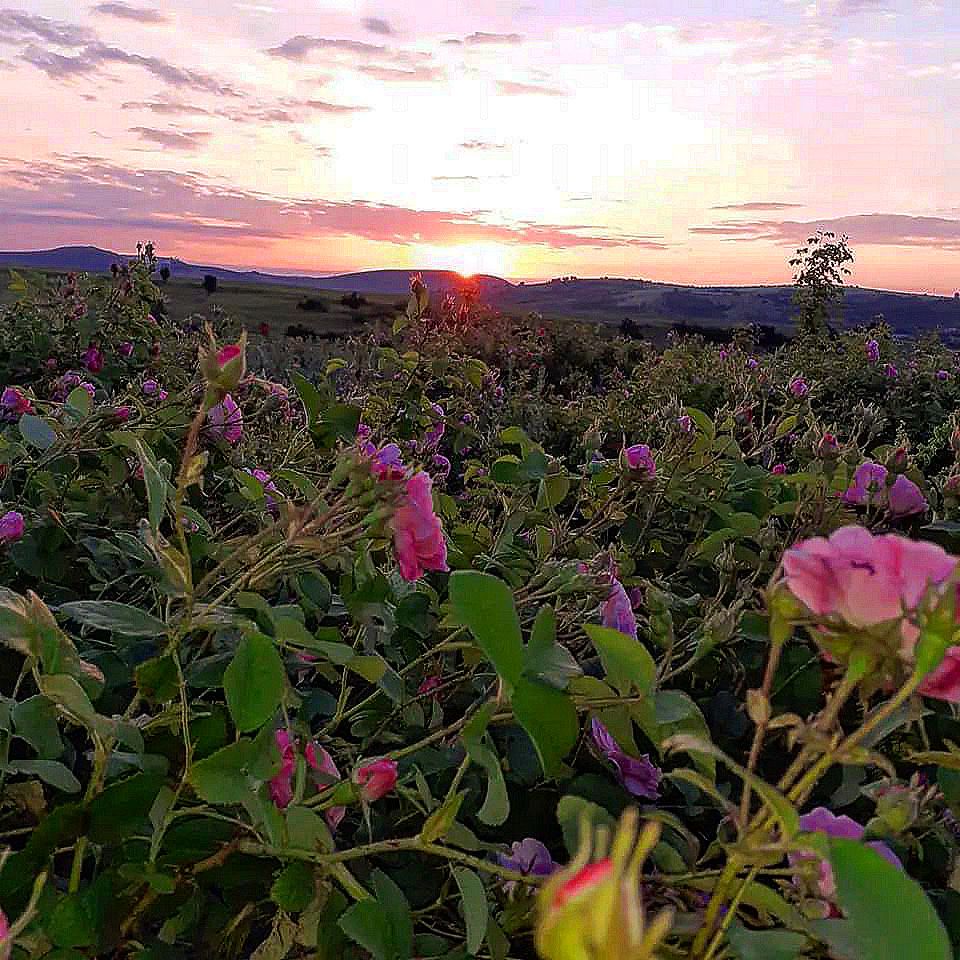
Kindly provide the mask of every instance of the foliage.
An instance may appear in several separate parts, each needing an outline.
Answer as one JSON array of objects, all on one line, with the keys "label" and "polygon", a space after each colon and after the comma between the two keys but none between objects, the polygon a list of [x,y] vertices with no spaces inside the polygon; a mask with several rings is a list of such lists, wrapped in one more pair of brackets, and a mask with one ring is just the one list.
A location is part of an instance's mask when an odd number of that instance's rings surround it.
[{"label": "foliage", "polygon": [[[844,333],[828,352],[808,337],[761,355],[745,332],[723,346],[677,336],[662,350],[578,325],[496,316],[468,298],[433,305],[417,280],[403,319],[339,344],[291,344],[246,331],[213,310],[214,331],[168,321],[150,247],[110,277],[15,282],[20,298],[0,319],[0,831],[2,842],[0,951],[31,958],[228,956],[265,958],[554,957],[565,960],[614,956],[740,960],[845,957],[874,960],[922,943],[925,957],[947,957],[960,943],[956,874],[960,731],[947,677],[955,635],[952,579],[940,577],[891,615],[852,623],[849,604],[814,610],[793,580],[794,545],[850,524],[960,547],[956,361],[933,340],[901,348],[884,329]],[[856,499],[864,460],[884,469],[879,487]],[[843,812],[844,836],[823,833],[821,808]],[[898,510],[901,477],[926,506]]]}]

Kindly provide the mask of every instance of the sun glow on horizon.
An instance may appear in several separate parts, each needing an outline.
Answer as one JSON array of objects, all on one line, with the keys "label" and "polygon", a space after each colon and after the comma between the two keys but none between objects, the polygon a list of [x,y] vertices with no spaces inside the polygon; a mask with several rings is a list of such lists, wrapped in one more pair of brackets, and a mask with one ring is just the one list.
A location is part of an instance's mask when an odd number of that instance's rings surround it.
[{"label": "sun glow on horizon", "polygon": [[514,265],[515,253],[502,244],[490,243],[468,243],[445,245],[419,245],[414,248],[415,267],[425,269],[451,270],[466,278],[479,274],[489,274],[503,277],[509,275]]}]

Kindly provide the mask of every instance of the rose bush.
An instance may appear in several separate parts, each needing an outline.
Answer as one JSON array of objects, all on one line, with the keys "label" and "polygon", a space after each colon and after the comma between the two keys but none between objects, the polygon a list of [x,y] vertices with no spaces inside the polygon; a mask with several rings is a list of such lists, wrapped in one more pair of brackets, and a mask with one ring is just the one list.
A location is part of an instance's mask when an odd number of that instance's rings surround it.
[{"label": "rose bush", "polygon": [[960,812],[960,663],[956,583],[960,534],[956,360],[934,341],[897,347],[884,329],[843,333],[830,349],[807,337],[765,354],[741,331],[721,348],[697,337],[674,337],[661,349],[581,325],[492,316],[469,296],[434,306],[419,279],[398,321],[345,342],[308,346],[237,328],[225,317],[169,323],[150,248],[106,278],[13,279],[19,300],[0,317],[0,955],[35,958],[222,956],[268,958],[546,957],[550,960],[949,957],[960,943],[960,894],[955,892]]}]

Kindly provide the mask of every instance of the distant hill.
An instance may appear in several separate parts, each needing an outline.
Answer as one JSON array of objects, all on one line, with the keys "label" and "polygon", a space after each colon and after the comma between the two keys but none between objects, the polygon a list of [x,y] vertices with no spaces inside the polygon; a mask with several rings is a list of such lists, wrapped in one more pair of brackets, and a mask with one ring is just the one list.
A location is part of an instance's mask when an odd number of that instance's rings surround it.
[{"label": "distant hill", "polygon": [[[549,318],[574,318],[610,324],[629,318],[641,325],[685,323],[694,326],[727,327],[758,323],[788,329],[793,311],[791,286],[700,287],[618,278],[553,280],[545,283],[514,283],[494,276],[482,275],[474,278],[483,301],[506,312],[538,312]],[[960,340],[960,299],[850,287],[846,293],[845,318],[847,325],[867,324],[880,314],[900,334],[913,335],[934,329],[958,331],[954,336]],[[335,275],[285,275],[192,264],[175,258],[160,258],[159,265],[168,267],[175,279],[200,281],[206,273],[216,276],[219,282],[269,284],[335,291],[403,296],[408,290],[412,270],[377,270]],[[0,252],[0,267],[62,271],[108,272],[111,265],[131,258],[91,246],[71,246],[39,251]],[[434,295],[459,288],[464,278],[452,271],[422,270],[423,279]]]},{"label": "distant hill", "polygon": [[[178,259],[160,257],[158,261],[160,267],[167,266],[175,279],[201,279],[209,273],[221,281],[311,287],[335,291],[396,295],[409,293],[412,270],[376,270],[327,276],[274,274],[257,271],[242,271],[221,267],[192,264]],[[16,252],[0,252],[0,268],[11,267],[26,269],[103,273],[109,271],[112,264],[128,261],[133,255],[123,255],[91,246],[66,246],[47,250]],[[452,271],[422,270],[423,280],[432,291],[455,289],[463,283],[463,277]],[[508,281],[492,276],[476,276],[482,294],[512,286]]]}]

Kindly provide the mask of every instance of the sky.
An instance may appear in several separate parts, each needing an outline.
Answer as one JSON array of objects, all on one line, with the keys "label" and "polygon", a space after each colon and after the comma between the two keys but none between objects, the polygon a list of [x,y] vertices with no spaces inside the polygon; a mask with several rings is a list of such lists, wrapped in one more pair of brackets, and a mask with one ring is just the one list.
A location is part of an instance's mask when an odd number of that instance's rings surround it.
[{"label": "sky", "polygon": [[7,8],[0,4],[0,250],[33,249],[85,242],[128,253],[139,240],[153,240],[160,254],[201,263],[319,274],[367,268],[445,268],[529,279],[557,276],[626,276],[698,284],[787,283],[791,250],[819,227],[848,235],[857,256],[853,282],[866,286],[949,294],[960,287],[960,8],[956,0],[373,0],[168,0],[157,6],[125,0],[27,0]]}]

